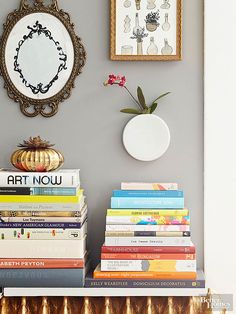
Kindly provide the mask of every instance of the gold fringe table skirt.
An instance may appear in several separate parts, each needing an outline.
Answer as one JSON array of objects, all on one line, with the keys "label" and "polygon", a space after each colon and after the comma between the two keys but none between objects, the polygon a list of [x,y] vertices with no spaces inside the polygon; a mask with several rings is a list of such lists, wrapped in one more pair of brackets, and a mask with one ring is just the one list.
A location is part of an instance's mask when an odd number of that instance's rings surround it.
[{"label": "gold fringe table skirt", "polygon": [[[12,297],[2,297],[0,304],[0,314],[197,314],[212,313],[212,311],[206,308],[206,303],[202,303],[200,297],[95,297],[25,297],[18,298]],[[227,312],[222,311],[222,314]]]}]

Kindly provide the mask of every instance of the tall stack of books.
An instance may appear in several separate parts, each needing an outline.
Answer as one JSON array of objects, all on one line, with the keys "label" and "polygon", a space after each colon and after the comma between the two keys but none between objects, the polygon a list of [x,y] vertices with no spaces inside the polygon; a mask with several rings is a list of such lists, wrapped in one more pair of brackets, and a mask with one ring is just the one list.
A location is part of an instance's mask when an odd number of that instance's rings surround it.
[{"label": "tall stack of books", "polygon": [[0,170],[0,282],[2,287],[80,287],[84,285],[86,266],[87,208],[83,191],[80,187],[80,179],[79,170],[63,170],[47,173],[32,173]]},{"label": "tall stack of books", "polygon": [[[107,210],[106,222],[105,243],[102,248],[101,259],[101,263],[95,270],[93,274],[94,279],[90,278],[86,281],[86,286],[109,286],[109,279],[113,280],[112,287],[120,287],[121,282],[124,287],[195,287],[197,286],[203,288],[204,277],[202,272],[197,273],[195,247],[192,243],[190,235],[190,221],[189,210],[184,207],[184,196],[183,191],[178,190],[178,185],[174,183],[161,184],[161,183],[152,184],[148,183],[122,183],[121,190],[115,190],[112,195],[111,202],[111,209]],[[97,278],[97,282],[93,280]]]}]

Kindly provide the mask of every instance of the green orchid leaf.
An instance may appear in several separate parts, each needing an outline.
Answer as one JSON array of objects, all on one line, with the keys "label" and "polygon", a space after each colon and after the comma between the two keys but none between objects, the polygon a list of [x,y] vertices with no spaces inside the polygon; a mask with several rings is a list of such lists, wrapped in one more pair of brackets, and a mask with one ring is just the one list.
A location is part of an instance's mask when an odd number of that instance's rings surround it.
[{"label": "green orchid leaf", "polygon": [[155,103],[162,98],[168,95],[169,93],[170,95],[170,92],[166,92],[168,93],[165,93],[161,95],[156,99],[152,102]]},{"label": "green orchid leaf", "polygon": [[149,108],[142,110],[142,112],[140,113],[145,114],[150,114],[150,108]]},{"label": "green orchid leaf", "polygon": [[146,104],[145,98],[143,94],[143,92],[140,86],[139,88],[138,86],[137,90],[137,94],[139,102],[141,105],[143,109],[147,109],[148,108]]},{"label": "green orchid leaf", "polygon": [[150,113],[152,113],[156,110],[157,106],[157,103],[153,103],[150,108]]},{"label": "green orchid leaf", "polygon": [[120,110],[120,112],[130,114],[139,114],[137,115],[141,114],[141,112],[135,109],[131,108],[126,108],[128,109],[124,109]]}]

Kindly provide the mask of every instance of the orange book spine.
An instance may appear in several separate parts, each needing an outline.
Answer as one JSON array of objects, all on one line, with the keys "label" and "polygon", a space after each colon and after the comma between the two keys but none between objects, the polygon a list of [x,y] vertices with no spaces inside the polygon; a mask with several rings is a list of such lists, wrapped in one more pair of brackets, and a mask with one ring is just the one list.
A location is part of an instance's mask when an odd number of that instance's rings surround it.
[{"label": "orange book spine", "polygon": [[86,262],[82,259],[0,259],[0,269],[30,269],[59,268],[84,268]]},{"label": "orange book spine", "polygon": [[142,254],[130,253],[102,253],[101,255],[101,259],[104,260],[195,260],[197,255],[193,254],[158,254],[152,253],[150,254],[146,253]]},{"label": "orange book spine", "polygon": [[162,280],[166,279],[175,280],[196,280],[197,275],[196,272],[117,272],[97,271],[95,270],[93,275],[94,279],[153,279]]}]

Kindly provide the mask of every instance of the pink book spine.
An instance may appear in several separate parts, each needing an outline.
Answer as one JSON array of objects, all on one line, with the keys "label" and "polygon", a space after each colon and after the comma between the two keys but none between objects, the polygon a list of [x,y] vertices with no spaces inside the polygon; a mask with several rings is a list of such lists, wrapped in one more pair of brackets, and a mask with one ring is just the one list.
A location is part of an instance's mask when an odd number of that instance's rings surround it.
[{"label": "pink book spine", "polygon": [[121,190],[178,190],[178,184],[176,183],[145,183],[127,182],[122,182],[121,185]]}]

